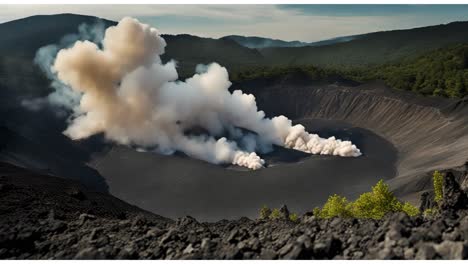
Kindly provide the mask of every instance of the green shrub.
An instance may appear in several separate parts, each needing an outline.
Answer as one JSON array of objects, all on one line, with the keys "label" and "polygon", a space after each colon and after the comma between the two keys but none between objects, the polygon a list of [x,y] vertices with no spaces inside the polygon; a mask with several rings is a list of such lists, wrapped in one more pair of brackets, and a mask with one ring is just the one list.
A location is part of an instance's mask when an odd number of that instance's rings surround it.
[{"label": "green shrub", "polygon": [[272,210],[270,216],[269,214],[269,218],[273,220],[275,219],[279,219],[281,215],[280,210],[276,208]]},{"label": "green shrub", "polygon": [[317,217],[320,217],[320,213],[321,211],[319,207],[315,207],[313,210],[313,215]]},{"label": "green shrub", "polygon": [[265,205],[261,208],[260,213],[260,219],[268,219],[271,213],[271,209],[269,208]]},{"label": "green shrub", "polygon": [[289,217],[290,221],[295,222],[299,221],[298,220],[298,215],[295,213],[293,213],[289,215]]},{"label": "green shrub", "polygon": [[315,208],[313,211],[314,215],[320,218],[343,217],[365,218],[380,219],[388,213],[395,212],[404,212],[410,216],[415,216],[420,213],[418,209],[407,202],[405,203],[400,202],[389,189],[388,185],[381,180],[372,188],[372,191],[361,194],[354,202],[350,202],[344,197],[335,194],[329,197],[329,198],[322,208]]},{"label": "green shrub", "polygon": [[342,197],[336,194],[335,194],[331,196],[330,196],[327,201],[324,205],[322,209],[319,209],[319,211],[317,211],[317,215],[321,218],[330,218],[338,216],[339,217],[347,217],[351,216],[350,212],[349,211],[349,203],[345,197]]},{"label": "green shrub", "polygon": [[414,206],[407,202],[406,201],[403,205],[402,210],[404,212],[408,215],[411,216],[416,216],[420,214],[420,212],[418,208]]},{"label": "green shrub", "polygon": [[434,198],[437,203],[439,203],[443,198],[443,174],[436,170],[433,175],[433,183],[435,198]]},{"label": "green shrub", "polygon": [[427,218],[434,216],[438,211],[437,208],[429,208],[425,210],[424,209],[423,216]]},{"label": "green shrub", "polygon": [[381,179],[373,188],[372,186],[372,191],[367,193],[361,194],[359,198],[351,204],[351,211],[353,216],[359,218],[365,218],[380,219],[386,214],[390,212],[395,212],[402,211],[403,205],[397,199],[389,189],[387,183],[386,185]]}]

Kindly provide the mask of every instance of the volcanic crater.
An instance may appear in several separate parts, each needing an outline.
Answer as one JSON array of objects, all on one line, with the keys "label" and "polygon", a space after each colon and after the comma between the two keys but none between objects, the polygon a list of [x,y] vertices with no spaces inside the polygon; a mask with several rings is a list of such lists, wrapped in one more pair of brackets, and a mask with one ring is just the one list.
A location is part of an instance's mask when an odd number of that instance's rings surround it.
[{"label": "volcanic crater", "polygon": [[276,147],[273,152],[262,155],[266,162],[266,168],[253,171],[227,165],[216,165],[190,158],[184,155],[164,155],[151,152],[139,152],[135,148],[102,142],[102,136],[96,136],[80,141],[72,141],[61,134],[67,125],[64,117],[57,119],[53,109],[44,109],[40,111],[29,111],[22,108],[14,96],[2,108],[5,124],[15,132],[4,132],[0,157],[4,161],[54,175],[59,175],[77,180],[91,189],[108,192],[125,201],[160,215],[173,218],[189,215],[203,221],[212,221],[237,218],[241,216],[256,217],[261,206],[278,207],[285,203],[294,212],[303,213],[323,203],[329,195],[336,193],[352,199],[362,192],[366,191],[380,179],[386,180],[394,192],[401,198],[417,204],[421,192],[430,188],[432,170],[458,167],[466,162],[468,142],[468,108],[466,99],[462,100],[424,97],[386,87],[382,82],[375,82],[359,85],[336,80],[318,82],[300,74],[288,74],[280,77],[256,79],[232,84],[231,90],[240,89],[255,96],[259,108],[270,117],[282,114],[305,126],[308,131],[325,138],[332,136],[345,140],[351,140],[364,154],[357,158],[307,154],[294,150]]},{"label": "volcanic crater", "polygon": [[336,193],[346,196],[351,199],[368,189],[380,179],[386,180],[397,195],[404,199],[417,203],[420,192],[429,188],[431,183],[428,174],[434,170],[454,167],[464,164],[467,158],[468,136],[467,106],[466,101],[443,99],[433,99],[391,89],[379,82],[358,85],[340,82],[318,82],[301,75],[291,75],[268,79],[260,79],[234,84],[232,89],[239,89],[255,95],[259,108],[265,111],[268,116],[283,114],[289,117],[296,123],[303,124],[309,132],[316,133],[323,137],[333,136],[345,140],[350,140],[360,148],[364,155],[355,158],[306,154],[298,151],[280,148],[262,156],[266,161],[266,168],[254,171],[210,164],[205,162],[176,155],[168,156],[152,153],[142,153],[124,146],[114,146],[106,151],[94,154],[90,163],[106,180],[111,194],[147,210],[169,217],[193,216],[200,220],[211,221],[237,218],[241,216],[256,217],[261,206],[277,207],[286,203],[292,211],[303,213],[324,202],[329,195]]}]

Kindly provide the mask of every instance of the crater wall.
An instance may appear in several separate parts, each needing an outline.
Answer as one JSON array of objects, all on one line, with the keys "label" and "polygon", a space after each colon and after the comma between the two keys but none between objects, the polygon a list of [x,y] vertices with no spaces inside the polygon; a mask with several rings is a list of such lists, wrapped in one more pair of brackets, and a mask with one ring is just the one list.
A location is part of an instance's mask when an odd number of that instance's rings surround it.
[{"label": "crater wall", "polygon": [[374,82],[358,86],[352,86],[341,83],[329,84],[317,83],[302,77],[289,76],[282,79],[256,80],[233,85],[233,89],[240,89],[255,95],[260,109],[271,115],[283,114],[294,119],[309,118],[345,121],[355,126],[368,129],[387,139],[398,149],[397,176],[388,181],[396,193],[401,196],[405,196],[417,193],[430,187],[431,183],[430,173],[434,170],[453,168],[464,164],[468,159],[468,104],[467,100],[422,97],[409,92],[398,91],[388,88],[381,82]]}]

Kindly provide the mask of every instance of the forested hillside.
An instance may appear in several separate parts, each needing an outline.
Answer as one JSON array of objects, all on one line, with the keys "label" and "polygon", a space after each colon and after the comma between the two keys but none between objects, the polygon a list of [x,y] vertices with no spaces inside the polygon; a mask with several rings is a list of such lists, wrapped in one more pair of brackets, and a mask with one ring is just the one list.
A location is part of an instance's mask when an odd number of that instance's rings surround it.
[{"label": "forested hillside", "polygon": [[[451,97],[462,97],[467,95],[468,83],[466,55],[468,39],[468,34],[460,34],[468,31],[468,22],[454,22],[449,24],[404,30],[398,30],[365,34],[346,42],[318,46],[250,49],[229,38],[214,39],[188,35],[163,35],[167,43],[166,52],[162,57],[164,61],[177,60],[180,79],[191,76],[195,71],[196,65],[216,62],[227,68],[233,81],[270,76],[299,71],[317,79],[335,80],[344,77],[359,81],[382,79],[390,86],[400,89],[410,90],[427,95],[439,95]],[[94,24],[98,18],[94,17],[68,14],[45,16],[35,16],[0,24],[0,85],[1,89],[28,90],[43,89],[48,81],[33,63],[34,54],[42,46],[58,42],[64,35],[77,32],[79,26],[83,24]],[[102,20],[106,26],[114,25],[114,21]]]},{"label": "forested hillside", "polygon": [[424,95],[428,95],[450,97],[463,97],[468,95],[468,44],[461,44],[450,47],[438,49],[427,53],[415,58],[404,59],[397,63],[391,63],[378,66],[363,67],[352,69],[322,68],[311,65],[291,66],[263,66],[250,68],[239,72],[232,72],[231,79],[237,82],[259,78],[273,78],[284,75],[291,74],[303,74],[312,80],[333,81],[342,80],[362,82],[377,80],[383,80],[388,86],[399,89],[413,91]]},{"label": "forested hillside", "polygon": [[384,80],[386,84],[394,88],[414,91],[426,95],[438,95],[450,97],[463,97],[468,95],[468,44],[461,44],[449,48],[445,48],[430,52],[415,59],[409,60],[405,60],[399,63],[381,66],[375,68],[371,67],[363,70],[349,72],[348,76],[360,81],[365,81],[379,79]]},{"label": "forested hillside", "polygon": [[461,34],[468,31],[468,22],[454,22],[449,24],[404,30],[386,31],[367,34],[357,39],[348,42],[316,47],[282,48],[268,48],[259,50],[264,56],[267,64],[274,65],[312,65],[330,68],[352,68],[383,64],[397,61],[408,57],[413,58],[432,50],[456,44],[468,43],[468,34]]}]

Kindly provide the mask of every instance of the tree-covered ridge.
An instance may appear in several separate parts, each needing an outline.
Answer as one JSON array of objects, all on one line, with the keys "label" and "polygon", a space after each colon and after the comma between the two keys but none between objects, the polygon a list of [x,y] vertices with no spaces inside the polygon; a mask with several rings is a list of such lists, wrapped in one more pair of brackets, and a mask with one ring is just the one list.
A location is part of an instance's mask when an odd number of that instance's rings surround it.
[{"label": "tree-covered ridge", "polygon": [[247,68],[240,71],[233,71],[231,74],[231,79],[238,82],[260,78],[272,78],[282,76],[293,73],[301,73],[313,80],[329,80],[345,79],[360,82],[365,82],[375,80],[382,80],[389,86],[396,89],[412,91],[420,94],[432,96],[440,96],[456,98],[461,98],[468,95],[468,44],[461,44],[433,51],[413,59],[405,59],[400,62],[378,66],[366,67],[346,67],[322,68],[310,65],[294,66],[260,66]]},{"label": "tree-covered ridge", "polygon": [[260,78],[274,78],[284,76],[290,74],[302,74],[308,77],[313,80],[326,80],[335,77],[341,77],[340,72],[336,70],[328,69],[321,68],[310,65],[304,66],[255,66],[247,68],[237,71],[230,71],[230,80],[237,82],[252,80]]},{"label": "tree-covered ridge", "polygon": [[468,22],[451,22],[453,23],[410,29],[385,31],[370,33],[351,41],[329,45],[315,47],[311,46],[305,47],[266,48],[260,50],[261,54],[265,57],[265,63],[269,65],[311,65],[328,68],[359,67],[377,66],[389,63],[396,63],[406,58],[414,58],[432,50],[458,44],[468,43],[468,35],[460,32],[465,32],[468,27]]},{"label": "tree-covered ridge", "polygon": [[[184,79],[193,75],[197,65],[216,62],[228,69],[232,81],[238,81],[279,76],[285,74],[298,72],[306,75],[315,80],[334,80],[344,77],[351,80],[364,81],[381,79],[394,88],[413,91],[426,95],[436,95],[450,97],[465,97],[468,93],[467,63],[468,35],[459,32],[465,32],[468,27],[468,22],[454,22],[448,24],[411,29],[369,33],[347,42],[319,46],[255,49],[249,49],[229,39],[212,39],[186,35],[163,35],[167,42],[166,52],[162,57],[164,63],[174,58],[177,62],[179,78]],[[33,91],[48,87],[47,80],[33,63],[34,54],[40,47],[57,42],[66,34],[76,33],[78,26],[84,23],[91,25],[98,18],[68,14],[47,16],[35,16],[0,24],[0,86],[14,91],[27,89]],[[104,20],[107,27],[117,22]],[[43,94],[49,91],[44,89],[37,94]]]},{"label": "tree-covered ridge", "polygon": [[394,88],[413,91],[421,94],[428,95],[451,97],[459,98],[468,95],[468,44],[461,44],[449,48],[439,49],[421,56],[412,60],[405,60],[399,63],[380,66],[375,68],[371,68],[349,71],[346,75],[351,78],[360,81],[366,81],[380,79],[384,81],[388,85]]}]

